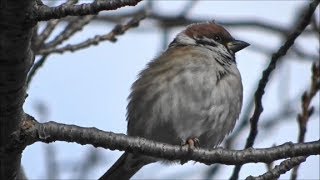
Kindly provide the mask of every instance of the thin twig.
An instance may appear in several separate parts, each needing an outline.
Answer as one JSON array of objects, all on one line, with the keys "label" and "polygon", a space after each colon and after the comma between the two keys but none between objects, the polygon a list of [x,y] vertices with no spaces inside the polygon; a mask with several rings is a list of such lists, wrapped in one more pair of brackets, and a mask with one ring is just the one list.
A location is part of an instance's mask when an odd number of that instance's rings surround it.
[{"label": "thin twig", "polygon": [[[315,0],[311,3],[310,3],[309,7],[304,14],[300,21],[294,30],[287,38],[283,46],[281,46],[279,50],[274,54],[272,56],[270,63],[266,69],[264,71],[258,87],[255,94],[255,109],[253,114],[251,118],[250,119],[251,127],[249,135],[246,142],[245,148],[253,147],[254,141],[258,132],[257,129],[258,121],[263,110],[262,102],[262,98],[264,94],[264,90],[268,82],[269,78],[270,75],[275,68],[278,60],[285,55],[288,50],[294,43],[296,39],[303,31],[310,22],[313,14],[316,8],[319,3],[319,0]],[[235,180],[238,179],[239,173],[241,169],[241,165],[237,165],[234,169],[234,170],[230,178],[231,180]]]},{"label": "thin twig", "polygon": [[96,15],[86,15],[88,16],[80,17],[73,17],[69,22],[69,23],[62,32],[58,35],[51,41],[45,44],[44,49],[46,48],[50,48],[55,47],[60,44],[67,40],[73,35],[77,32],[83,29],[83,27],[89,23],[95,16]]},{"label": "thin twig", "polygon": [[[48,38],[56,27],[63,19],[53,19],[55,20],[50,20],[46,25],[45,29],[38,35],[36,37],[36,41],[35,41],[33,46],[35,47],[34,50],[36,54],[39,49],[40,49],[43,44]],[[62,4],[65,5],[70,5],[74,4],[78,2],[78,0],[69,0]],[[43,3],[40,5],[44,5]]]},{"label": "thin twig", "polygon": [[[309,117],[313,114],[314,110],[313,106],[310,107],[311,102],[313,98],[320,89],[320,64],[318,63],[319,64],[314,63],[312,66],[312,70],[311,83],[309,92],[307,91],[304,92],[301,98],[301,105],[302,111],[299,115],[298,113],[297,119],[299,127],[299,131],[298,142],[300,143],[304,142],[305,138],[307,124],[309,120]],[[291,180],[296,180],[297,178],[297,174],[299,166],[298,166],[293,169],[293,170],[291,174]]]},{"label": "thin twig", "polygon": [[36,41],[34,42],[35,52],[36,54],[38,50],[43,44],[51,34],[56,27],[59,23],[60,21],[61,23],[61,19],[57,20],[57,19],[53,20],[50,20],[46,25],[45,29],[38,35],[37,34]]},{"label": "thin twig", "polygon": [[39,68],[42,67],[45,61],[48,57],[48,55],[43,55],[32,67],[28,74],[27,79],[27,86],[28,88],[34,76]]},{"label": "thin twig", "polygon": [[136,27],[138,26],[140,21],[144,19],[147,16],[144,14],[133,18],[127,23],[123,25],[116,25],[113,29],[112,31],[105,35],[97,35],[93,38],[88,39],[85,41],[77,44],[71,45],[69,44],[63,47],[59,48],[54,48],[56,47],[51,48],[43,49],[39,51],[39,54],[44,54],[42,55],[53,53],[62,53],[66,51],[70,51],[73,52],[90,46],[99,44],[100,42],[108,40],[112,42],[116,42],[117,41],[116,37],[123,34],[128,30],[131,28]]},{"label": "thin twig", "polygon": [[296,166],[306,161],[306,157],[304,156],[300,156],[298,157],[294,157],[283,161],[278,165],[274,167],[274,168],[267,172],[262,175],[256,177],[250,176],[245,179],[247,180],[268,180],[275,179],[279,178],[281,174],[284,174],[291,169]]},{"label": "thin twig", "polygon": [[320,86],[319,84],[320,82],[320,65],[315,63],[313,63],[312,68],[312,74],[310,91],[309,92],[307,91],[304,92],[301,98],[302,102],[301,103],[302,113],[298,114],[297,121],[298,119],[299,129],[300,129],[299,133],[298,142],[303,142],[305,138],[306,128],[306,126],[310,116],[313,114],[314,110],[313,106],[309,107],[311,102],[313,98],[319,90]]}]

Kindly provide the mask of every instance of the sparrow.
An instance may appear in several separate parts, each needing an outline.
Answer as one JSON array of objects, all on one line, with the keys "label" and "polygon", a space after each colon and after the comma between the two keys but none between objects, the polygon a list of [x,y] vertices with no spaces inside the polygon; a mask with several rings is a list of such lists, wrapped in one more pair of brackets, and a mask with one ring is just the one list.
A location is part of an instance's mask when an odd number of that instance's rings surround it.
[{"label": "sparrow", "polygon": [[[240,73],[236,66],[235,53],[250,45],[243,41],[234,39],[227,30],[213,21],[208,22],[192,24],[186,27],[186,29],[179,33],[164,52],[158,57],[148,63],[146,68],[139,74],[138,79],[132,84],[131,93],[128,98],[127,115],[128,126],[127,127],[127,133],[129,136],[140,137],[164,143],[175,145],[187,145],[191,148],[197,147],[202,148],[213,148],[222,142],[225,136],[230,133],[233,129],[241,111],[243,95],[243,88]],[[129,179],[144,166],[157,161],[161,161],[161,159],[140,154],[125,152],[105,174],[99,179],[116,180],[124,180]]]}]

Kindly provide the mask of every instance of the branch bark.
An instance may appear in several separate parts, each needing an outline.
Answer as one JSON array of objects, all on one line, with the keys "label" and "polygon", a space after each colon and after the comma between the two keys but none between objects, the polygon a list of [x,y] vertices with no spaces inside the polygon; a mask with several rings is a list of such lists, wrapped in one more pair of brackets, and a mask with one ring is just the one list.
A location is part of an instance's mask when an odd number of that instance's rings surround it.
[{"label": "branch bark", "polygon": [[[309,91],[305,91],[302,96],[301,99],[301,104],[302,112],[298,114],[297,118],[299,127],[299,131],[298,142],[300,143],[304,142],[307,129],[307,124],[309,120],[309,117],[313,114],[314,110],[314,107],[309,105],[316,94],[320,89],[320,64],[318,63],[319,64],[314,63],[312,66],[311,86]],[[292,180],[296,180],[298,175],[298,170],[299,166],[297,166],[292,170],[291,179]]]},{"label": "branch bark", "polygon": [[111,42],[116,42],[117,40],[117,36],[124,34],[126,31],[139,25],[140,21],[146,18],[146,14],[141,14],[141,15],[134,17],[124,24],[119,24],[114,27],[110,32],[104,35],[97,35],[82,42],[75,44],[68,44],[63,47],[57,48],[55,44],[52,45],[50,44],[37,52],[37,54],[40,54],[44,56],[55,53],[63,53],[67,51],[69,51],[74,52],[74,51],[86,48],[92,45],[96,45],[103,41],[109,40]]},{"label": "branch bark", "polygon": [[4,179],[9,180],[19,178],[23,174],[20,170],[21,156],[21,152],[10,153],[2,151],[10,141],[9,135],[18,129],[23,116],[23,111],[22,106],[26,97],[25,84],[27,73],[34,57],[30,45],[33,23],[26,18],[26,14],[30,13],[35,3],[35,0],[7,0],[5,1],[1,1],[0,8],[0,130],[1,134],[0,139],[0,149],[1,153],[0,158],[0,179]]},{"label": "branch bark", "polygon": [[250,176],[245,179],[247,180],[264,180],[277,179],[281,176],[280,175],[285,173],[294,167],[306,161],[306,157],[304,156],[298,156],[300,157],[295,157],[285,160],[278,165],[274,168],[267,172],[262,175],[256,177]]},{"label": "branch bark", "polygon": [[134,6],[142,0],[110,0],[108,1],[95,1],[91,3],[84,3],[79,5],[75,5],[63,4],[59,6],[55,7],[49,7],[45,5],[41,5],[35,6],[34,11],[34,12],[31,17],[31,19],[35,19],[37,21],[44,21],[52,19],[57,19],[62,18],[68,16],[75,16],[94,15],[104,10],[115,10],[122,7],[127,6]]},{"label": "branch bark", "polygon": [[251,148],[244,150],[229,150],[221,148],[217,148],[212,150],[202,149],[196,149],[192,151],[187,147],[175,146],[163,143],[156,142],[142,138],[127,136],[123,134],[118,134],[110,132],[105,132],[96,128],[86,128],[73,125],[60,124],[55,122],[39,123],[32,117],[26,114],[26,118],[23,122],[19,131],[17,131],[11,136],[12,144],[6,148],[6,152],[22,151],[26,146],[38,142],[43,142],[48,143],[56,141],[74,142],[83,145],[91,145],[95,147],[100,147],[112,150],[124,150],[130,152],[143,154],[169,160],[192,160],[209,165],[209,164],[218,163],[230,165],[236,165],[255,162],[264,162],[268,163],[280,159],[299,156],[307,156],[320,154],[320,140],[306,143],[294,144],[289,142],[282,145],[270,148],[256,149]]}]

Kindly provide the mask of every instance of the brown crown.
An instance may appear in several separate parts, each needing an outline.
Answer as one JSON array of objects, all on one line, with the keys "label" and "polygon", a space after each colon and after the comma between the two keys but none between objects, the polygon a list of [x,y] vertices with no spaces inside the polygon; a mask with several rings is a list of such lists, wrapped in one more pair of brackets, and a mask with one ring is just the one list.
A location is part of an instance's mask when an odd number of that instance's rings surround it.
[{"label": "brown crown", "polygon": [[233,38],[228,31],[221,26],[216,24],[213,22],[206,22],[208,23],[203,23],[193,24],[187,27],[186,31],[185,29],[185,34],[190,37],[195,38],[201,38],[205,37],[210,39],[214,39],[214,37],[218,35],[223,41],[225,41],[232,40]]}]

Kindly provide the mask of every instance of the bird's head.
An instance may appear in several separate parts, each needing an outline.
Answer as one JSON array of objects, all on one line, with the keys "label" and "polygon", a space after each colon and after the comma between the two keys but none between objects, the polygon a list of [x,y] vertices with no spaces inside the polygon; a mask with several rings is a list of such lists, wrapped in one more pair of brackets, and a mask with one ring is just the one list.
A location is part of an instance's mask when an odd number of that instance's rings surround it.
[{"label": "bird's head", "polygon": [[202,46],[211,50],[215,51],[219,50],[234,56],[235,53],[243,49],[250,44],[243,41],[234,39],[231,35],[226,29],[219,25],[214,22],[207,22],[203,23],[197,23],[189,25],[186,29],[179,33],[175,39],[169,46],[189,45]]}]

